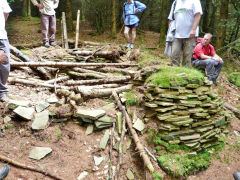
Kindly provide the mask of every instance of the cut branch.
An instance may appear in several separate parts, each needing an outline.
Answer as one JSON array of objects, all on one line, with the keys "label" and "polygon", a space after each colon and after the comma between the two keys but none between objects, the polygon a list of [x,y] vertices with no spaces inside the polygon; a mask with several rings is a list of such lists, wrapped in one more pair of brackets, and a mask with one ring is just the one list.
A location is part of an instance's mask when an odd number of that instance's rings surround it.
[{"label": "cut branch", "polygon": [[231,105],[227,103],[224,103],[224,106],[234,113],[237,118],[240,119],[240,110],[239,110]]},{"label": "cut branch", "polygon": [[136,132],[133,128],[132,121],[129,116],[125,109],[125,107],[123,107],[117,94],[114,90],[112,93],[112,94],[116,102],[118,107],[122,112],[123,114],[126,119],[127,124],[132,135],[135,143],[136,145],[137,150],[139,151],[140,155],[142,158],[144,162],[144,163],[147,167],[151,174],[152,173],[154,172],[154,168],[148,156],[145,151],[144,147],[141,143]]},{"label": "cut branch", "polygon": [[137,71],[124,69],[117,68],[111,67],[105,67],[100,69],[99,70],[99,71],[104,72],[121,72],[127,74],[131,76],[134,76],[135,73],[136,75]]},{"label": "cut branch", "polygon": [[88,97],[98,97],[109,96],[111,95],[113,90],[119,93],[124,91],[132,89],[132,85],[129,85],[118,87],[120,85],[116,84],[105,84],[107,85],[90,86],[81,86],[77,87],[77,91],[81,93],[83,96]]},{"label": "cut branch", "polygon": [[79,78],[93,78],[100,79],[106,77],[104,76],[93,73],[80,73],[72,71],[67,71],[67,74],[72,77]]},{"label": "cut branch", "polygon": [[72,86],[81,85],[91,85],[102,84],[117,83],[123,83],[128,81],[132,78],[129,76],[124,76],[122,77],[115,77],[110,79],[110,78],[105,79],[89,80],[70,80],[65,83],[65,85],[74,85]]},{"label": "cut branch", "polygon": [[25,169],[36,172],[40,173],[46,176],[48,176],[54,179],[59,180],[63,180],[63,179],[52,174],[48,172],[46,172],[40,169],[30,166],[28,166],[24,164],[22,164],[6,157],[2,155],[0,155],[0,160],[8,163],[20,168]]},{"label": "cut branch", "polygon": [[39,67],[43,66],[56,67],[60,68],[71,67],[77,67],[94,66],[102,67],[105,66],[111,66],[122,67],[139,66],[136,64],[118,63],[80,63],[62,62],[42,62],[44,63],[38,62],[11,62],[11,66],[14,67],[24,66],[33,67]]}]

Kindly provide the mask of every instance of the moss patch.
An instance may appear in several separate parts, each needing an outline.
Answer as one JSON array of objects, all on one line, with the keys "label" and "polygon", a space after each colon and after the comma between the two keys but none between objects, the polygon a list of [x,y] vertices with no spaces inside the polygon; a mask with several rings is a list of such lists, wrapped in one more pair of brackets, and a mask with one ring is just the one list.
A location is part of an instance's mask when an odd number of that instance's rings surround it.
[{"label": "moss patch", "polygon": [[127,94],[124,95],[126,99],[126,104],[129,106],[136,106],[134,105],[138,106],[139,105],[141,100],[141,96],[140,93],[135,90],[131,90],[125,93]]},{"label": "moss patch", "polygon": [[204,76],[200,71],[193,68],[179,67],[162,66],[162,70],[161,70],[156,73],[152,74],[146,81],[146,83],[150,82],[156,85],[159,85],[165,88],[170,88],[171,85],[175,84],[179,86],[182,86],[188,83],[195,83],[200,84],[203,80]]},{"label": "moss patch", "polygon": [[240,87],[240,72],[233,72],[229,74],[228,79],[229,81],[239,87]]}]

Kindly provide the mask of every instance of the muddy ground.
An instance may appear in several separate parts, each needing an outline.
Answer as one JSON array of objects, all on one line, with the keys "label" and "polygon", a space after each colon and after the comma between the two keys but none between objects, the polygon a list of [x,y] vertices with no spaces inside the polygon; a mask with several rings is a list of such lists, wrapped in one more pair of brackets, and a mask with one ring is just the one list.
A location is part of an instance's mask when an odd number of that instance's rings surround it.
[{"label": "muddy ground", "polygon": [[[0,138],[0,153],[5,156],[19,162],[39,168],[52,173],[64,179],[69,180],[77,179],[81,172],[88,171],[89,175],[85,178],[90,180],[105,179],[110,163],[108,157],[97,169],[94,165],[93,156],[109,156],[109,145],[104,151],[98,148],[99,142],[105,131],[95,131],[92,135],[85,136],[86,125],[74,119],[68,121],[63,123],[54,123],[50,121],[49,125],[45,130],[34,132],[30,129],[31,122],[23,121],[13,117],[12,123],[14,126],[7,129]],[[240,138],[237,132],[240,132],[240,120],[233,115],[230,132],[227,138],[227,143],[225,149],[215,158],[211,160],[211,165],[208,169],[185,178],[191,180],[228,180],[233,179],[232,175],[234,171],[240,171]],[[16,45],[28,45],[35,44],[40,42],[41,34],[37,33],[40,25],[38,20],[30,21],[23,21],[19,18],[9,20],[9,39],[11,44]],[[136,179],[149,179],[149,176],[146,178],[142,160],[139,157],[139,153],[135,150],[135,146],[132,142],[129,148],[123,157],[120,179],[124,180],[127,179],[125,175],[129,167],[134,173]],[[10,93],[10,97],[18,99],[30,100],[33,104],[52,96],[54,93],[47,91],[39,91],[35,88],[21,85],[9,85]],[[218,87],[213,87],[212,90],[220,95],[224,100],[232,105],[236,106],[240,104],[240,90],[227,81],[227,75],[223,72],[220,77]],[[38,173],[16,167],[10,165],[11,170],[6,180],[50,180],[50,178]],[[80,30],[80,38],[83,40],[113,42],[107,33],[100,36],[91,36],[87,34],[93,30],[85,23],[82,23]],[[159,34],[155,33],[147,32],[139,37],[137,42],[137,46],[146,47],[157,47]],[[52,147],[53,152],[39,161],[33,160],[28,157],[30,150],[36,146]],[[85,102],[82,106],[95,109],[99,108],[113,101],[107,97],[106,99],[93,99]],[[143,133],[143,135],[139,134],[142,142],[154,153],[154,149],[153,145],[148,145],[146,141],[147,135]],[[1,126],[5,116],[12,113],[2,108],[5,106],[1,103],[1,109],[2,117],[0,118]],[[117,152],[113,151],[113,165],[116,166]],[[151,121],[146,129],[155,127],[157,125]],[[163,51],[158,49],[152,52],[158,55]],[[164,179],[174,179],[165,174]],[[107,112],[114,115],[117,111]],[[122,36],[118,42],[124,42]],[[126,143],[130,138],[129,134],[126,138]],[[1,161],[0,166],[5,165]],[[58,39],[60,33],[58,30]],[[157,164],[154,164],[157,169]]]}]

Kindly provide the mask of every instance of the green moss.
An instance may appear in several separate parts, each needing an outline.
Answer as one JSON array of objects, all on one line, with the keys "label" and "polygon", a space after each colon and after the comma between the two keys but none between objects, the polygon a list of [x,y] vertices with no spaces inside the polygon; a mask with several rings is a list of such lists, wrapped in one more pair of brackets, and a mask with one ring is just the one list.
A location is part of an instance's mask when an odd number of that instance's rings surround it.
[{"label": "green moss", "polygon": [[163,87],[168,88],[172,85],[170,84],[173,83],[179,86],[186,85],[184,84],[191,83],[198,83],[198,84],[202,82],[204,75],[198,70],[191,68],[181,67],[177,67],[163,66],[161,70],[156,73],[152,74],[146,81],[146,83],[151,82],[154,84],[159,85]]},{"label": "green moss", "polygon": [[162,175],[158,173],[153,173],[152,176],[154,180],[162,180],[163,179],[163,175]]},{"label": "green moss", "polygon": [[127,94],[124,95],[126,99],[126,104],[129,106],[134,106],[134,105],[138,106],[140,104],[141,98],[140,93],[135,90],[131,90],[125,93]]},{"label": "green moss", "polygon": [[180,177],[185,176],[191,173],[199,171],[201,169],[205,169],[209,167],[210,165],[210,153],[206,152],[201,152],[203,153],[199,153],[195,156],[190,156],[186,154],[174,155],[176,154],[169,154],[163,155],[158,158],[159,165],[169,174],[175,177]]},{"label": "green moss", "polygon": [[239,87],[240,87],[240,72],[233,72],[229,74],[228,79],[229,81]]}]

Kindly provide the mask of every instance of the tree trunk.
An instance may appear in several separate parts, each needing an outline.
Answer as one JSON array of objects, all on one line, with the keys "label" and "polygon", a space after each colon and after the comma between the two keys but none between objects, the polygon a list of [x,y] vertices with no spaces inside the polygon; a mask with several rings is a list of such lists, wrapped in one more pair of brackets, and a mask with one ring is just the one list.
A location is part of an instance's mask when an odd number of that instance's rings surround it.
[{"label": "tree trunk", "polygon": [[168,26],[168,22],[167,15],[168,17],[167,4],[167,0],[162,0],[161,9],[162,9],[161,12],[160,30],[160,40],[159,38],[160,44],[163,44],[165,41],[167,30]]},{"label": "tree trunk", "polygon": [[210,32],[209,31],[208,27],[209,13],[209,8],[210,4],[209,0],[204,0],[204,5],[203,14],[202,25],[202,29],[204,33]]},{"label": "tree trunk", "polygon": [[224,0],[222,1],[221,2],[220,13],[218,23],[219,21],[219,27],[217,33],[216,45],[216,49],[218,49],[224,46],[224,41],[226,37],[226,25],[228,17],[228,8],[229,0]]},{"label": "tree trunk", "polygon": [[65,5],[66,15],[66,19],[67,29],[71,31],[75,30],[73,29],[73,25],[72,10],[72,0],[65,0]]},{"label": "tree trunk", "polygon": [[28,6],[27,13],[28,17],[31,17],[31,0],[28,0]]},{"label": "tree trunk", "polygon": [[117,35],[116,30],[116,0],[112,0],[112,38],[116,38],[116,33]]},{"label": "tree trunk", "polygon": [[28,0],[23,0],[22,3],[22,15],[23,17],[27,17],[27,10],[28,4]]},{"label": "tree trunk", "polygon": [[217,7],[212,0],[211,1],[211,13],[209,25],[208,29],[211,33],[212,31],[212,34],[215,34],[216,30],[215,32],[215,23],[217,18],[216,17]]}]

